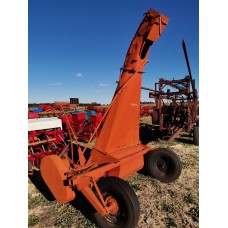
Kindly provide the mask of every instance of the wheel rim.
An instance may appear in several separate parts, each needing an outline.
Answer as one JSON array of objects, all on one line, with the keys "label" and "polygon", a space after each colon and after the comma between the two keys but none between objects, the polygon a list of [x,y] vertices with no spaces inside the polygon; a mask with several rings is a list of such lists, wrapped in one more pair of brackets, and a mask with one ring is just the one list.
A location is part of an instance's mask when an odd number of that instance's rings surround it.
[{"label": "wheel rim", "polygon": [[155,162],[155,166],[157,171],[160,175],[165,176],[169,174],[170,169],[170,165],[171,165],[169,160],[159,157]]},{"label": "wheel rim", "polygon": [[109,214],[106,214],[104,217],[108,222],[113,224],[117,224],[124,221],[122,220],[125,220],[125,215],[124,210],[125,212],[124,205],[121,204],[121,200],[119,196],[115,194],[111,194],[105,193],[107,194],[103,194],[104,200],[105,198],[106,207],[108,208],[109,212]]},{"label": "wheel rim", "polygon": [[117,216],[119,212],[119,208],[118,203],[115,198],[111,197],[113,196],[108,196],[106,199],[106,205],[109,211],[110,211],[109,213],[114,216]]},{"label": "wheel rim", "polygon": [[166,173],[168,168],[167,165],[166,161],[163,159],[159,158],[156,163],[157,169],[162,173]]}]

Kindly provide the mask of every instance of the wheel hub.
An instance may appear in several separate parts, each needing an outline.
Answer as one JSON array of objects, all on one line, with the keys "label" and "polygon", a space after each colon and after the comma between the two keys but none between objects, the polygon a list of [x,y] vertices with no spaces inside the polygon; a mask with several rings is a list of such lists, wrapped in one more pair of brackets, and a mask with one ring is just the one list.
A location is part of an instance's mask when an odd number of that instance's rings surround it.
[{"label": "wheel hub", "polygon": [[117,202],[112,196],[108,196],[105,201],[106,205],[110,215],[116,216],[117,215],[119,211],[119,207]]},{"label": "wheel hub", "polygon": [[160,172],[165,173],[167,172],[167,168],[168,168],[166,163],[163,159],[159,159],[157,163],[157,167]]}]

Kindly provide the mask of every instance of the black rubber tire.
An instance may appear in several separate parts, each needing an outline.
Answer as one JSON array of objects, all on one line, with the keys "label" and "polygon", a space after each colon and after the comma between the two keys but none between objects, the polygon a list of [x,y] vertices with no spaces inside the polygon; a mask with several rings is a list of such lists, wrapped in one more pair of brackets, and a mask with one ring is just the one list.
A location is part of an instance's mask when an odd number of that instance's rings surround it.
[{"label": "black rubber tire", "polygon": [[106,177],[100,179],[97,184],[105,200],[107,196],[112,196],[118,203],[119,210],[117,216],[108,215],[103,217],[97,212],[93,214],[93,218],[98,227],[105,228],[132,228],[137,225],[140,213],[140,207],[138,199],[135,193],[130,185],[125,181],[117,177]]},{"label": "black rubber tire", "polygon": [[179,156],[171,150],[163,148],[158,148],[158,149],[151,151],[145,155],[145,168],[147,172],[150,177],[155,178],[162,182],[167,183],[173,182],[174,181],[180,176],[182,169],[182,165]]},{"label": "black rubber tire", "polygon": [[197,126],[193,128],[193,142],[195,145],[199,145],[199,126],[198,128]]}]

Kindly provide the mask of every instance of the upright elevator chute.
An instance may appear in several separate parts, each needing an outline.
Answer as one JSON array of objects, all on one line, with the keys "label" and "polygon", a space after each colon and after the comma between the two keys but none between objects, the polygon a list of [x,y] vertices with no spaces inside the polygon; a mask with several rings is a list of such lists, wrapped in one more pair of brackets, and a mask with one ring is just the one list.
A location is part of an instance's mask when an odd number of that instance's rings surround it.
[{"label": "upright elevator chute", "polygon": [[121,73],[118,85],[111,104],[111,107],[105,121],[98,139],[94,147],[94,149],[105,154],[112,154],[122,149],[137,145],[139,144],[139,127],[140,105],[140,101],[142,77],[142,73],[145,65],[148,61],[147,57],[150,49],[154,42],[156,42],[163,31],[168,22],[168,18],[161,14],[151,9],[146,14],[137,31],[128,50]]}]

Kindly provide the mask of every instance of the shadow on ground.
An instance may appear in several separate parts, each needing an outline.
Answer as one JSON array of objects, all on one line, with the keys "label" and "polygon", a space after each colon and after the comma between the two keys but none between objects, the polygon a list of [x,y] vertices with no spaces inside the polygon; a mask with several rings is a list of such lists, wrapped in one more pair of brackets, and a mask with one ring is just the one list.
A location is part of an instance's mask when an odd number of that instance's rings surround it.
[{"label": "shadow on ground", "polygon": [[[76,198],[72,201],[69,203],[78,210],[88,219],[93,223],[95,224],[95,221],[93,215],[97,212],[85,197],[82,193],[77,191],[76,194]],[[55,199],[55,198],[44,181],[39,170],[33,170],[33,175],[29,175],[29,178],[31,181],[44,197],[49,201],[54,201]]]},{"label": "shadow on ground", "polygon": [[[155,126],[152,126],[148,124],[141,124],[140,127],[140,140],[142,143],[143,144],[148,144],[149,142],[163,140],[167,141],[168,144],[168,140],[171,135],[166,132],[161,132],[159,131],[159,127]],[[192,144],[193,144],[193,138],[189,136],[186,135],[175,138],[174,142],[175,141],[179,143]]]},{"label": "shadow on ground", "polygon": [[33,175],[29,175],[29,178],[30,180],[35,186],[43,195],[46,199],[50,201],[54,201],[55,199],[53,195],[44,181],[39,170],[33,170]]},{"label": "shadow on ground", "polygon": [[188,144],[194,144],[193,141],[192,137],[182,137],[174,139],[178,142]]},{"label": "shadow on ground", "polygon": [[152,141],[156,141],[158,140],[160,136],[159,129],[157,128],[152,128],[152,126],[148,124],[141,124],[140,126],[139,133],[140,135],[140,139],[141,143],[146,145],[148,143]]}]

